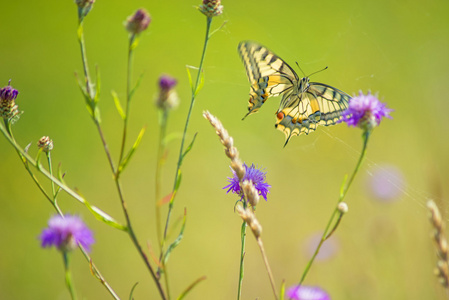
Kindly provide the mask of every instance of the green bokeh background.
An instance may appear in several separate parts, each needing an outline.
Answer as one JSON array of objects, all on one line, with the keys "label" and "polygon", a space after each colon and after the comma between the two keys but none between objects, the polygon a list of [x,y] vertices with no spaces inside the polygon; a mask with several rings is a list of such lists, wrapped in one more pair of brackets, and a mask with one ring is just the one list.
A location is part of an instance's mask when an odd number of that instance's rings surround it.
[{"label": "green bokeh background", "polygon": [[[434,198],[447,216],[448,148],[449,21],[447,1],[300,1],[236,0],[223,2],[224,14],[213,21],[214,28],[228,22],[210,41],[204,71],[205,84],[195,104],[188,139],[198,132],[197,142],[183,164],[183,181],[175,203],[174,220],[187,208],[188,219],[184,239],[169,260],[171,293],[174,298],[197,278],[206,274],[207,278],[190,293],[188,299],[234,299],[236,295],[241,221],[233,211],[236,195],[227,195],[222,188],[230,174],[229,163],[213,130],[200,114],[206,108],[218,117],[232,136],[243,160],[264,167],[272,187],[268,202],[262,201],[257,209],[267,253],[278,287],[284,279],[288,286],[297,282],[308,260],[307,242],[324,228],[335,204],[343,177],[352,171],[361,148],[361,131],[341,125],[320,129],[308,136],[294,137],[284,149],[284,135],[273,127],[279,98],[270,99],[259,112],[242,122],[241,118],[247,111],[249,84],[236,49],[240,40],[252,39],[266,45],[293,66],[296,60],[308,75],[329,65],[328,70],[312,76],[312,80],[327,83],[354,95],[358,90],[379,92],[379,97],[393,109],[393,120],[387,120],[373,133],[365,163],[347,198],[349,209],[334,237],[336,252],[331,258],[315,262],[305,284],[322,286],[336,299],[443,299],[445,294],[432,274],[436,259],[425,205],[427,198]],[[54,141],[53,159],[55,164],[61,162],[69,187],[78,188],[89,201],[124,223],[124,219],[107,162],[96,130],[88,115],[74,77],[82,68],[76,34],[77,24],[76,7],[72,0],[62,1],[2,1],[0,79],[2,87],[12,78],[12,86],[21,91],[16,103],[24,113],[14,127],[16,139],[23,146],[31,143],[30,153],[36,153],[35,143],[42,135],[49,135]],[[136,136],[142,125],[147,125],[147,132],[138,151],[122,177],[129,210],[141,243],[157,250],[154,214],[154,181],[156,151],[158,138],[157,114],[153,104],[159,75],[166,72],[177,78],[180,107],[171,114],[168,132],[181,136],[191,96],[185,65],[198,66],[205,30],[205,17],[195,9],[201,1],[98,1],[85,22],[87,51],[92,71],[98,65],[101,75],[102,93],[100,106],[106,137],[116,160],[118,154],[122,125],[109,92],[115,89],[123,101],[125,94],[127,35],[122,22],[138,8],[146,7],[154,20],[143,34],[135,54],[134,78],[144,71],[142,83],[133,100],[129,136]],[[62,260],[57,250],[41,250],[37,237],[54,211],[34,185],[11,146],[2,136],[0,140],[0,227],[0,299],[70,299],[64,284]],[[60,204],[65,212],[79,213],[96,234],[92,257],[104,276],[122,298],[126,299],[133,284],[139,282],[135,292],[136,299],[158,299],[155,287],[127,235],[98,222],[85,208],[65,194],[60,194]],[[243,299],[271,299],[272,295],[260,254],[253,237],[248,235]],[[387,203],[376,201],[366,188],[375,171],[392,164],[403,172],[405,182],[397,202]],[[80,299],[108,299],[109,295],[90,273],[88,264],[77,250],[73,258],[73,275]],[[171,190],[180,138],[169,143],[169,154],[163,177],[164,195]]]}]

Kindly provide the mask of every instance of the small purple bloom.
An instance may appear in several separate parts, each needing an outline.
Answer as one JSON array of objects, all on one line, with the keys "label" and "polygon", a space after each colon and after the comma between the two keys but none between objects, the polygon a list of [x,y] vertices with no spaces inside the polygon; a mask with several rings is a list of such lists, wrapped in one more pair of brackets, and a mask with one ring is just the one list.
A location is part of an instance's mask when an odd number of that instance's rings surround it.
[{"label": "small purple bloom", "polygon": [[86,250],[90,251],[90,247],[94,242],[93,234],[78,216],[66,215],[63,217],[56,215],[48,220],[48,228],[44,229],[40,237],[42,247],[49,247],[54,246],[62,251],[70,251],[77,247],[79,242]]},{"label": "small purple bloom", "polygon": [[149,14],[145,9],[141,8],[136,11],[134,15],[128,17],[126,24],[125,23],[126,28],[130,33],[135,34],[139,34],[143,31],[146,30],[149,25],[151,21],[151,18]]},{"label": "small purple bloom", "polygon": [[369,183],[369,189],[372,195],[378,200],[382,202],[392,202],[399,199],[403,192],[405,181],[403,174],[400,169],[395,166],[391,165],[385,165],[378,168],[372,172]]},{"label": "small purple bloom", "polygon": [[10,80],[7,86],[0,89],[0,99],[4,101],[11,101],[16,99],[18,94],[18,91],[10,86]]},{"label": "small purple bloom", "polygon": [[168,75],[161,75],[159,79],[159,85],[160,89],[165,90],[170,90],[176,86],[177,82],[178,81],[174,78]]},{"label": "small purple bloom", "polygon": [[292,286],[287,290],[286,295],[289,299],[300,300],[329,300],[331,299],[329,295],[322,289],[318,287],[304,286]]},{"label": "small purple bloom", "polygon": [[378,126],[383,118],[384,117],[393,118],[389,115],[392,109],[387,108],[385,103],[380,102],[377,97],[373,95],[369,92],[365,95],[360,91],[358,96],[356,96],[350,99],[348,109],[342,113],[343,118],[342,121],[346,122],[350,126],[356,126],[361,128],[365,130],[370,130],[375,127]]},{"label": "small purple bloom", "polygon": [[[244,162],[245,171],[245,175],[242,182],[246,180],[251,181],[256,189],[259,195],[263,196],[264,199],[267,200],[267,194],[269,193],[269,189],[272,186],[265,182],[266,178],[266,173],[261,170],[256,168],[253,163],[249,168]],[[233,177],[228,177],[229,184],[222,189],[228,188],[227,193],[231,192],[241,195],[243,194],[238,177],[234,170],[231,169],[233,173]]]}]

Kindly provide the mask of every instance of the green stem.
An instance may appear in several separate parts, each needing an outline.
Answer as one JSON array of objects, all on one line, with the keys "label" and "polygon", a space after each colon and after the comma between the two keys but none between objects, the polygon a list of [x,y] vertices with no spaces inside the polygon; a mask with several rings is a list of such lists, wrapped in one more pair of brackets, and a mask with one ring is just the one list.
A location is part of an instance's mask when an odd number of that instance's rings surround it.
[{"label": "green stem", "polygon": [[[320,241],[312,257],[309,261],[301,277],[299,284],[300,285],[302,284],[312,265],[315,259],[318,254],[321,247],[325,241],[325,240],[329,238],[336,228],[340,222],[341,218],[341,214],[338,209],[338,204],[343,201],[353,181],[361,166],[365,156],[367,148],[369,137],[371,132],[366,130],[363,134],[363,147],[359,158],[355,168],[349,180],[340,194],[338,200],[337,205],[332,214],[330,218],[324,231]],[[339,215],[339,218],[331,230],[330,229],[336,215]]]},{"label": "green stem", "polygon": [[[133,45],[135,38],[135,36],[136,35],[132,34],[129,39],[128,56],[127,79],[127,88],[126,96],[127,94],[125,115],[123,131],[121,148],[119,157],[119,161],[118,165],[120,166],[121,165],[124,154],[127,135],[128,122],[130,109],[131,95],[131,87],[132,65],[133,49]],[[118,169],[116,174],[117,178],[120,175]]]},{"label": "green stem", "polygon": [[[159,143],[157,155],[157,160],[155,180],[155,196],[156,226],[158,242],[159,247],[163,246],[162,245],[162,236],[161,211],[161,198],[162,166],[164,162],[165,148],[165,141],[167,125],[168,117],[168,109],[159,110],[160,130],[159,139]],[[161,247],[160,249],[161,253],[162,251]]]},{"label": "green stem", "polygon": [[247,222],[243,221],[241,229],[241,246],[240,261],[239,274],[238,287],[238,291],[237,300],[241,299],[241,295],[243,279],[244,275],[244,262],[245,250],[246,238],[246,234]]},{"label": "green stem", "polygon": [[92,100],[93,98],[94,100],[93,90],[92,92],[90,81],[89,69],[87,59],[85,43],[84,39],[83,26],[82,20],[80,16],[79,17],[78,40],[79,42],[81,52],[81,56],[83,65],[84,76],[86,85],[86,91]]},{"label": "green stem", "polygon": [[[186,121],[182,139],[179,154],[174,183],[173,189],[173,193],[175,193],[181,166],[182,162],[184,147],[185,140],[188,127],[196,96],[202,73],[205,56],[208,43],[210,36],[210,31],[212,19],[211,17],[207,17],[207,24],[204,44],[198,72],[194,88],[193,86],[192,92],[191,101]],[[174,197],[173,197],[169,204],[168,212],[166,220],[162,244],[162,250],[166,241],[169,223],[173,207]]]},{"label": "green stem", "polygon": [[65,272],[65,278],[66,284],[71,296],[72,300],[76,300],[77,299],[74,287],[72,281],[70,269],[69,265],[69,261],[70,257],[69,256],[70,254],[65,251],[63,253],[63,257]]}]

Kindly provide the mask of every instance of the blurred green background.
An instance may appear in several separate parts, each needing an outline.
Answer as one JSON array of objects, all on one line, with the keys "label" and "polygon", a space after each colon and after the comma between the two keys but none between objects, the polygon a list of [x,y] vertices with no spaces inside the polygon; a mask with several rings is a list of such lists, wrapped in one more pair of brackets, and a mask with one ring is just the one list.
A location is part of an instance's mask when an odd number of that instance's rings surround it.
[{"label": "blurred green background", "polygon": [[[294,137],[284,149],[284,135],[273,128],[279,98],[271,98],[257,114],[241,121],[247,110],[249,83],[236,49],[239,41],[249,39],[265,45],[293,66],[297,60],[306,74],[330,66],[328,70],[312,76],[312,80],[329,84],[352,94],[359,90],[379,92],[379,97],[393,109],[393,120],[385,120],[372,136],[366,161],[346,199],[350,207],[332,241],[334,252],[328,258],[317,261],[304,284],[321,286],[336,299],[443,299],[445,294],[433,274],[436,257],[425,206],[428,197],[435,199],[447,221],[449,149],[448,135],[449,25],[447,1],[301,1],[223,1],[224,13],[213,21],[213,28],[226,24],[210,41],[204,69],[205,84],[195,103],[188,139],[198,132],[197,142],[183,164],[183,180],[175,205],[173,220],[181,216],[186,206],[188,217],[184,239],[169,259],[171,294],[176,296],[201,275],[208,277],[190,293],[188,299],[235,299],[237,284],[241,220],[232,210],[237,197],[222,190],[230,173],[228,160],[212,128],[200,114],[205,108],[218,117],[232,136],[243,160],[264,168],[272,188],[267,202],[261,201],[256,212],[263,227],[263,239],[277,285],[284,280],[288,286],[297,282],[308,260],[310,239],[323,230],[334,207],[343,177],[352,171],[361,148],[361,131],[342,125],[320,128],[310,136]],[[30,153],[36,153],[35,143],[42,135],[49,135],[54,141],[53,164],[61,163],[69,186],[78,188],[89,201],[124,223],[124,218],[98,134],[88,115],[73,72],[83,73],[76,36],[77,14],[73,0],[61,1],[2,1],[0,80],[3,87],[12,78],[12,86],[21,92],[16,102],[24,113],[14,127],[15,137],[23,147],[31,142]],[[154,178],[158,137],[157,112],[153,105],[159,75],[166,73],[177,78],[180,107],[171,114],[168,131],[181,136],[190,100],[190,91],[185,65],[198,66],[207,19],[195,9],[201,1],[98,1],[85,21],[85,34],[91,71],[96,64],[100,68],[102,83],[101,110],[106,137],[116,160],[118,155],[122,124],[109,92],[114,89],[124,101],[126,71],[127,35],[122,22],[138,8],[145,7],[152,15],[152,23],[143,34],[135,54],[134,78],[144,71],[143,81],[133,100],[129,135],[134,138],[143,125],[149,126],[140,148],[122,177],[125,194],[135,229],[142,243],[157,249],[154,214]],[[0,178],[0,299],[70,299],[64,284],[62,260],[56,249],[41,249],[37,238],[54,211],[32,182],[13,149],[2,136],[0,140],[1,173]],[[158,299],[154,284],[132,245],[128,236],[95,220],[84,207],[65,194],[60,194],[60,204],[65,212],[78,213],[95,232],[96,243],[91,256],[108,281],[123,299],[127,298],[133,283],[138,282],[135,299]],[[248,234],[243,299],[271,299],[272,295],[260,254],[253,237]],[[90,273],[88,265],[78,250],[73,259],[74,280],[81,299],[108,299],[109,295]],[[390,185],[402,176],[404,181],[391,186],[398,195],[391,201],[378,201],[369,188],[379,168],[394,176],[391,166],[403,173],[385,184]],[[163,177],[163,194],[168,194],[172,186],[180,138],[168,144],[169,154]]]}]

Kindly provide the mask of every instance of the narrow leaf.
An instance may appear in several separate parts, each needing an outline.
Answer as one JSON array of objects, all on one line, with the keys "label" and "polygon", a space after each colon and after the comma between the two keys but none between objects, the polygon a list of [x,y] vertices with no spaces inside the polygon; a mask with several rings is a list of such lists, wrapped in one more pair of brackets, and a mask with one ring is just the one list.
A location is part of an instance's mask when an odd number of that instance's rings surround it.
[{"label": "narrow leaf", "polygon": [[174,192],[173,192],[169,193],[169,194],[165,196],[157,202],[157,206],[160,207],[164,205],[165,204],[170,203],[171,200],[173,196]]},{"label": "narrow leaf", "polygon": [[280,295],[280,299],[284,299],[285,295],[284,297],[285,293],[285,280],[283,280],[281,286]]},{"label": "narrow leaf", "polygon": [[189,82],[191,89],[193,95],[195,91],[194,90],[193,82],[191,74],[190,69],[199,69],[193,66],[187,65],[186,66],[187,73],[188,75]]},{"label": "narrow leaf", "polygon": [[41,166],[40,161],[43,150],[42,148],[39,148],[38,153],[37,153],[35,161],[36,161],[36,166],[39,171],[41,170]]},{"label": "narrow leaf", "polygon": [[142,72],[138,79],[137,80],[137,81],[134,87],[130,92],[129,98],[130,100],[133,96],[138,87],[139,87],[144,75],[144,73]]},{"label": "narrow leaf", "polygon": [[196,132],[191,142],[184,152],[181,158],[180,164],[181,166],[183,159],[184,161],[184,158],[187,154],[192,148],[195,141],[196,137],[198,133]]},{"label": "narrow leaf", "polygon": [[100,97],[101,83],[101,79],[98,65],[96,68],[96,80],[95,91],[95,95],[93,101],[96,103],[98,103]]},{"label": "narrow leaf", "polygon": [[136,282],[133,286],[130,292],[129,300],[133,300],[134,298],[133,299],[133,294],[135,289],[138,284],[138,282]]},{"label": "narrow leaf", "polygon": [[178,246],[182,239],[186,223],[186,208],[184,211],[183,223],[179,234],[175,241],[169,245],[163,259],[164,263],[165,266],[172,251]]},{"label": "narrow leaf", "polygon": [[203,281],[207,279],[207,277],[206,276],[202,276],[196,280],[184,290],[181,294],[177,299],[177,300],[181,300],[182,299],[198,284]]},{"label": "narrow leaf", "polygon": [[197,95],[204,85],[204,74],[203,70],[201,70],[200,79],[200,81],[194,93],[194,96],[198,96]]},{"label": "narrow leaf", "polygon": [[340,197],[343,196],[346,185],[347,180],[348,176],[347,174],[346,174],[341,185],[340,190]]},{"label": "narrow leaf", "polygon": [[144,134],[146,129],[146,126],[142,128],[137,138],[132,147],[121,163],[118,170],[118,173],[121,173],[127,165],[129,162],[135,151],[139,145]]},{"label": "narrow leaf", "polygon": [[126,116],[121,105],[120,100],[116,92],[115,91],[111,91],[112,97],[113,97],[116,108],[121,118],[124,120],[126,119]]}]

